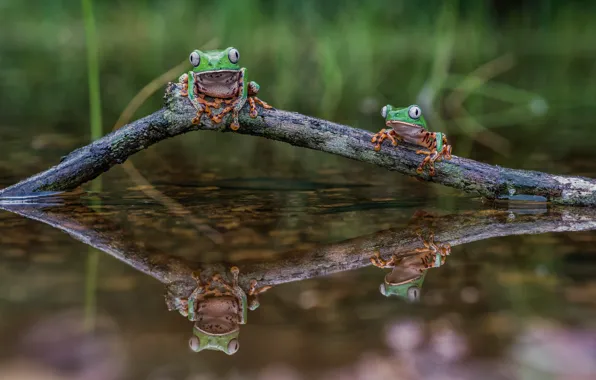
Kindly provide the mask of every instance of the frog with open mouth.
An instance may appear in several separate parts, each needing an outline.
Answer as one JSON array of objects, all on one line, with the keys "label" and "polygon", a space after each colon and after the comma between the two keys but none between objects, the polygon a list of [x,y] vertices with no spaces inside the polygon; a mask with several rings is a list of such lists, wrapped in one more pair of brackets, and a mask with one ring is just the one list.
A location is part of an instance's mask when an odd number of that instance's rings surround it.
[{"label": "frog with open mouth", "polygon": [[440,161],[443,157],[448,160],[452,159],[451,152],[452,147],[448,143],[446,135],[441,132],[431,132],[427,130],[427,126],[420,107],[416,105],[411,105],[405,108],[395,108],[391,105],[387,105],[382,108],[381,113],[389,130],[383,129],[372,137],[371,142],[375,143],[374,150],[379,151],[384,140],[389,139],[393,146],[397,146],[399,141],[404,141],[411,144],[424,147],[427,150],[417,150],[416,154],[425,154],[426,156],[417,168],[417,173],[422,173],[428,163],[430,176],[435,176],[435,169],[434,165],[435,161]]},{"label": "frog with open mouth", "polygon": [[[232,276],[232,283],[227,282],[221,275],[215,273],[208,282],[201,280],[200,272],[193,273],[193,278],[196,282],[196,287],[188,297],[181,297],[166,293],[166,302],[170,310],[176,309],[184,316],[194,322],[193,335],[189,340],[190,349],[197,352],[207,349],[223,351],[230,356],[239,350],[239,326],[247,322],[247,311],[256,309],[259,305],[257,295],[271,289],[271,285],[257,288],[257,281],[253,279],[249,284],[248,294],[238,285],[239,269],[235,266],[230,269]],[[175,288],[175,285],[169,292]]]},{"label": "frog with open mouth", "polygon": [[384,277],[384,281],[380,286],[380,290],[381,294],[387,297],[394,296],[413,302],[420,300],[420,291],[428,269],[439,267],[445,263],[446,257],[451,251],[451,247],[449,243],[442,244],[434,242],[434,236],[432,233],[428,241],[421,238],[424,248],[418,248],[413,251],[414,255],[403,257],[392,256],[389,260],[385,260],[380,257],[380,252],[376,251],[374,256],[370,258],[371,263],[380,268],[392,268],[392,271]]},{"label": "frog with open mouth", "polygon": [[[203,113],[207,114],[214,123],[220,123],[225,115],[232,112],[232,122],[230,126],[231,130],[238,130],[240,126],[239,121],[239,112],[248,100],[250,108],[249,117],[256,118],[258,113],[256,104],[260,104],[265,109],[274,108],[257,97],[260,87],[256,82],[247,80],[246,68],[240,67],[239,63],[240,55],[237,49],[230,47],[224,50],[205,51],[195,50],[189,55],[189,61],[194,66],[192,70],[180,76],[179,81],[182,85],[181,95],[188,97],[193,105],[198,111],[192,121],[194,124],[198,124]],[[219,113],[212,112],[223,107]],[[207,96],[213,100],[207,100]]]}]

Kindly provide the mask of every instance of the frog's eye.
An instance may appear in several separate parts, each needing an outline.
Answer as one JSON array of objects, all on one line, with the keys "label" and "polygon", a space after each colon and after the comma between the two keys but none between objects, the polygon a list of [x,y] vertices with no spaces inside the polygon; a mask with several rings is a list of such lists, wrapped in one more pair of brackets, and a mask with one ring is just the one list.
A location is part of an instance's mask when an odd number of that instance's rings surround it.
[{"label": "frog's eye", "polygon": [[383,106],[383,108],[381,110],[381,114],[383,118],[386,118],[387,114],[387,106]]},{"label": "frog's eye", "polygon": [[199,66],[200,62],[200,55],[195,51],[194,51],[190,54],[189,59],[190,63],[195,67]]},{"label": "frog's eye", "polygon": [[189,346],[192,351],[197,352],[199,351],[200,345],[200,341],[198,337],[194,336],[189,339]]},{"label": "frog's eye", "polygon": [[238,50],[234,48],[231,48],[228,53],[228,57],[231,63],[236,64],[239,60],[240,55],[239,54]]},{"label": "frog's eye", "polygon": [[413,119],[419,119],[422,113],[420,108],[418,106],[414,105],[409,108],[408,113],[409,117]]},{"label": "frog's eye", "polygon": [[233,339],[228,343],[227,352],[230,356],[231,355],[237,352],[239,348],[239,343],[237,339]]},{"label": "frog's eye", "polygon": [[418,301],[420,297],[420,289],[414,285],[407,290],[407,294],[409,301],[414,302]]}]

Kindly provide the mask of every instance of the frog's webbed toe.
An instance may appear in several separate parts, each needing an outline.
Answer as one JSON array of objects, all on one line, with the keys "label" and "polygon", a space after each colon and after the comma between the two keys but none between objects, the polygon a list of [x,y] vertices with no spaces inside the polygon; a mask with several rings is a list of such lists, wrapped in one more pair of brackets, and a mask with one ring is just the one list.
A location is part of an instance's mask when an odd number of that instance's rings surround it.
[{"label": "frog's webbed toe", "polygon": [[434,167],[434,160],[433,158],[434,156],[430,151],[418,150],[417,149],[416,154],[425,154],[426,156],[419,165],[417,169],[416,170],[419,174],[423,172],[425,167],[428,163],[429,167],[429,174],[430,176],[434,176],[435,172]]},{"label": "frog's webbed toe", "polygon": [[180,95],[183,96],[188,96],[188,74],[184,73],[179,77],[178,81],[181,85],[182,89],[181,87]]},{"label": "frog's webbed toe", "polygon": [[219,113],[215,114],[212,113],[211,115],[211,119],[214,123],[218,124],[222,122],[223,118],[229,113],[233,111],[234,107],[232,106],[226,106],[226,107],[222,109]]},{"label": "frog's webbed toe", "polygon": [[273,109],[273,107],[255,96],[249,96],[248,99],[249,104],[250,108],[249,116],[252,118],[256,118],[258,115],[257,104],[261,105],[264,109]]},{"label": "frog's webbed toe", "polygon": [[439,244],[438,249],[439,247],[439,251],[443,257],[444,256],[450,255],[451,251],[451,244],[447,243],[443,244]]},{"label": "frog's webbed toe", "polygon": [[421,260],[422,266],[422,270],[432,268],[434,263],[434,260],[436,255],[431,253],[425,254],[427,255],[422,256]]},{"label": "frog's webbed toe", "polygon": [[374,256],[373,256],[369,259],[371,263],[375,266],[379,268],[385,268],[394,266],[394,265],[400,261],[395,255],[391,255],[393,256],[388,260],[384,260],[380,255],[380,251],[376,250]]},{"label": "frog's webbed toe", "polygon": [[263,108],[268,109],[272,109],[273,107],[256,96],[258,94],[260,87],[256,82],[252,81],[248,85],[248,99],[250,107],[250,111],[249,115],[253,118],[257,117],[258,113],[256,105],[258,104],[262,106]]},{"label": "frog's webbed toe", "polygon": [[394,147],[398,145],[398,140],[401,140],[401,137],[397,135],[397,133],[392,129],[388,131],[386,129],[382,129],[382,130],[372,136],[371,143],[376,143],[374,147],[374,151],[379,151],[384,140],[389,139]]},{"label": "frog's webbed toe", "polygon": [[264,292],[265,292],[273,287],[268,285],[258,288],[257,287],[258,283],[256,279],[251,279],[249,286],[250,284],[248,295],[253,296],[255,296]]},{"label": "frog's webbed toe", "polygon": [[233,119],[231,124],[230,125],[230,129],[232,129],[234,131],[238,130],[240,128],[238,111],[234,110],[233,113]]},{"label": "frog's webbed toe", "polygon": [[270,105],[264,101],[259,98],[255,96],[250,97],[258,104],[262,106],[263,108],[268,109],[273,109],[273,106]]},{"label": "frog's webbed toe", "polygon": [[239,279],[239,275],[240,271],[238,267],[237,266],[233,266],[230,268],[230,272],[232,275],[233,284],[234,286],[238,284]]},{"label": "frog's webbed toe", "polygon": [[196,106],[197,111],[194,118],[192,120],[192,124],[198,125],[199,123],[200,125],[200,119],[203,113],[209,113],[209,111],[206,107],[206,106],[200,103],[199,102]]},{"label": "frog's webbed toe", "polygon": [[252,279],[249,284],[248,297],[248,303],[249,301],[248,307],[250,310],[254,310],[258,308],[260,304],[258,297],[259,294],[263,293],[272,288],[272,286],[265,286],[257,288],[258,283],[256,279]]},{"label": "frog's webbed toe", "polygon": [[258,114],[255,101],[253,97],[249,97],[248,100],[250,109],[249,116],[252,118],[256,118]]},{"label": "frog's webbed toe", "polygon": [[446,158],[444,159],[451,160],[452,157],[451,152],[452,148],[451,145],[445,145],[442,150],[441,154]]}]

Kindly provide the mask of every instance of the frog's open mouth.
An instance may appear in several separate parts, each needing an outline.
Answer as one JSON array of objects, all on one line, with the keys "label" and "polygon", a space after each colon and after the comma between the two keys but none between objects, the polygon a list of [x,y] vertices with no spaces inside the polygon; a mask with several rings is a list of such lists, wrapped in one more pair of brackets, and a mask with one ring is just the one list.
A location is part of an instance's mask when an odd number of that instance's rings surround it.
[{"label": "frog's open mouth", "polygon": [[416,128],[422,128],[418,125],[401,121],[393,120],[388,120],[390,121],[386,121],[386,126],[391,127],[400,126],[404,126]]},{"label": "frog's open mouth", "polygon": [[199,73],[194,73],[199,93],[203,93],[209,96],[217,98],[233,98],[238,96],[241,74],[241,72],[237,70],[218,70],[216,71],[211,71]]},{"label": "frog's open mouth", "polygon": [[200,321],[195,322],[195,328],[204,333],[214,336],[223,336],[235,332],[239,330],[238,324],[223,318],[208,318],[208,320]]}]

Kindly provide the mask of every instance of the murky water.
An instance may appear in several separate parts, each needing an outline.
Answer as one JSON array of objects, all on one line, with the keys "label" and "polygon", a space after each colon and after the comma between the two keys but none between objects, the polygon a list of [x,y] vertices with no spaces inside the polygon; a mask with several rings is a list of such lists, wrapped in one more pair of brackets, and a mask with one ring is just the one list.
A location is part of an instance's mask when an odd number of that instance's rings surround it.
[{"label": "murky water", "polygon": [[[161,149],[150,150],[138,167],[154,186],[139,185],[120,167],[102,176],[102,190],[86,184],[84,191],[46,200],[44,204],[3,204],[0,213],[0,341],[12,343],[0,345],[2,378],[85,379],[174,379],[249,378],[269,379],[342,378],[348,379],[421,378],[485,379],[536,378],[588,379],[596,376],[596,321],[595,240],[596,218],[591,210],[554,209],[541,205],[484,204],[481,200],[343,159],[314,165],[308,175],[297,165],[287,172],[275,165],[242,165],[234,169],[203,163],[183,163],[165,171],[177,143],[168,141]],[[192,272],[198,270],[208,279],[216,272],[231,282],[230,267],[238,266],[240,285],[246,291],[252,278],[271,288],[258,296],[260,307],[248,311],[246,323],[240,325],[238,351],[230,356],[218,351],[191,352],[189,345],[194,323],[175,310],[168,311],[165,295],[170,281],[192,287]],[[7,184],[31,171],[40,170],[56,151],[42,150],[39,159],[1,179]],[[387,262],[395,255],[395,268],[380,269],[370,263],[376,256]],[[440,250],[451,243],[450,255],[441,257]]]}]

